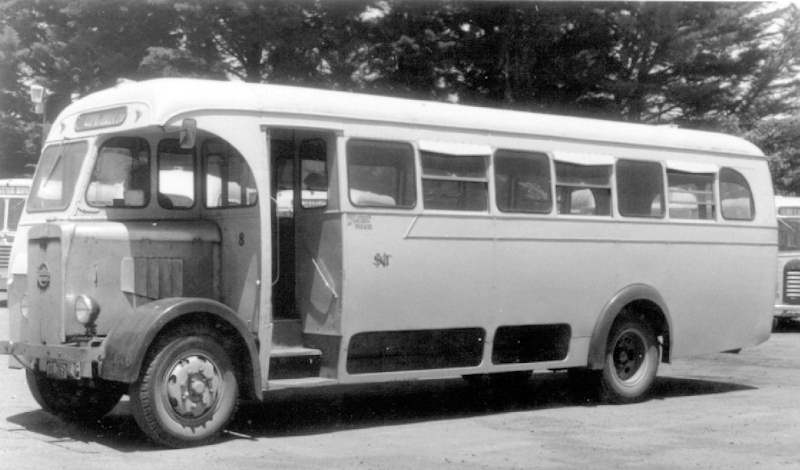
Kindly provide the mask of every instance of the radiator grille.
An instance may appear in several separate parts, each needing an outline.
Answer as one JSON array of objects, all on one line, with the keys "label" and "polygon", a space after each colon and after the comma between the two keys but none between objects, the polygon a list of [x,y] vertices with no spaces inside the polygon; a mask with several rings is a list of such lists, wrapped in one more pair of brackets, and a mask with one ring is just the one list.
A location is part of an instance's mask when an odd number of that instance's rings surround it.
[{"label": "radiator grille", "polygon": [[7,245],[0,245],[0,267],[4,268],[8,268],[9,260],[10,256],[11,246]]},{"label": "radiator grille", "polygon": [[797,269],[791,269],[788,267],[784,270],[783,291],[784,302],[788,304],[800,304],[800,270],[795,266],[791,267]]}]

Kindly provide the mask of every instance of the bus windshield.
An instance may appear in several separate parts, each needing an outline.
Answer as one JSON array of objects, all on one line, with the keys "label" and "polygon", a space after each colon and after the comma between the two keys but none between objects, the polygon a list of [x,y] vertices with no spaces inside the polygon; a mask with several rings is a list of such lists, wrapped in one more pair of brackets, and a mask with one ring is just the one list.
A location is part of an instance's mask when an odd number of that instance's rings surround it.
[{"label": "bus windshield", "polygon": [[779,227],[779,251],[800,251],[800,218],[778,217]]},{"label": "bus windshield", "polygon": [[79,141],[53,145],[46,147],[39,162],[38,169],[32,185],[31,194],[28,204],[28,211],[49,211],[66,209],[72,197],[80,168],[87,151],[88,145],[86,141]]}]

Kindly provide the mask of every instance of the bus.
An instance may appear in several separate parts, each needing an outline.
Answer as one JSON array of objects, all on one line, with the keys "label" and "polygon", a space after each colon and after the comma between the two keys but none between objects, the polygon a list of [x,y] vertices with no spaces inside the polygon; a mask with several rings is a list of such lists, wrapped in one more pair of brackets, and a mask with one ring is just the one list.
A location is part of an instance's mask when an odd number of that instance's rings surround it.
[{"label": "bus", "polygon": [[777,214],[779,240],[778,247],[777,284],[774,313],[776,326],[800,317],[800,197],[775,196],[775,202]]},{"label": "bus", "polygon": [[0,291],[5,291],[7,286],[9,261],[10,261],[11,251],[17,229],[18,223],[24,207],[26,197],[30,188],[31,180],[24,178],[8,178],[6,179],[0,179]]},{"label": "bus", "polygon": [[189,79],[160,79],[120,84],[77,100],[60,113],[46,139],[17,240],[9,294],[10,339],[1,344],[13,368],[24,368],[30,390],[43,409],[70,420],[99,419],[127,393],[135,422],[157,444],[174,447],[198,445],[215,439],[233,416],[238,400],[263,400],[275,391],[344,384],[453,378],[528,378],[531,372],[564,371],[577,387],[591,386],[604,401],[623,403],[644,400],[652,388],[659,364],[676,358],[741,348],[765,342],[771,331],[777,232],[771,181],[765,157],[755,146],[736,137],[697,131],[284,86]]}]

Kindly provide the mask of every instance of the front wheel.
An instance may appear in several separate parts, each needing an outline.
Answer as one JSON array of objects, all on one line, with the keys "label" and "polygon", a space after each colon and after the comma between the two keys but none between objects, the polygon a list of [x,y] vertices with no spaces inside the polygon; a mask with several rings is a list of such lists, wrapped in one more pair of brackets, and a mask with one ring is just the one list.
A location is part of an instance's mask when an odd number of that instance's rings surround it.
[{"label": "front wheel", "polygon": [[120,384],[98,380],[91,385],[76,381],[54,379],[47,377],[45,373],[36,370],[26,369],[26,381],[33,396],[39,405],[46,411],[68,421],[87,422],[94,421],[102,417],[113,409],[124,393],[124,387]]},{"label": "front wheel", "polygon": [[139,380],[131,385],[130,392],[133,415],[140,428],[156,443],[171,447],[183,447],[207,443],[215,439],[234,414],[238,396],[238,383],[230,358],[213,331],[203,327],[189,327],[180,329],[158,340],[150,352]]},{"label": "front wheel", "polygon": [[631,319],[622,319],[612,330],[608,342],[604,366],[600,376],[600,390],[604,401],[620,403],[627,403],[640,401],[645,398],[654,383],[660,359],[659,346],[655,335],[651,327],[642,321]]}]

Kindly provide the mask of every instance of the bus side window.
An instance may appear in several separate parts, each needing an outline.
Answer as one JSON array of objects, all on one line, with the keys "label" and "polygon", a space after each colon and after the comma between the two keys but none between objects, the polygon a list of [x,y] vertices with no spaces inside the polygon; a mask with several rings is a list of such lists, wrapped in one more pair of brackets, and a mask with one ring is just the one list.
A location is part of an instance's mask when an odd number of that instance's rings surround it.
[{"label": "bus side window", "polygon": [[421,157],[423,172],[422,179],[425,209],[443,210],[488,211],[488,179],[486,175],[487,163],[487,157],[480,155],[449,155],[426,151],[421,151]]},{"label": "bus side window", "polygon": [[504,150],[498,150],[495,155],[494,166],[496,193],[496,203],[499,210],[505,212],[544,213],[551,213],[552,203],[550,165],[547,155],[539,153]]},{"label": "bus side window", "polygon": [[202,148],[202,155],[205,173],[205,204],[207,208],[234,207],[254,206],[257,202],[257,191],[251,170],[240,153],[224,141],[217,139],[212,139],[204,142]]},{"label": "bus side window", "polygon": [[559,214],[607,216],[611,215],[611,186],[610,181],[611,165],[587,165],[556,161],[556,178],[557,204]]},{"label": "bus side window", "polygon": [[315,138],[302,141],[299,148],[299,155],[301,171],[301,206],[306,209],[313,208],[323,208],[327,206],[328,186],[327,156],[326,145],[326,140],[319,138]]},{"label": "bus side window", "polygon": [[195,178],[194,149],[181,149],[178,139],[163,139],[158,146],[158,201],[161,206],[168,209],[187,209],[194,206],[195,198]]},{"label": "bus side window", "polygon": [[747,181],[743,175],[737,171],[729,168],[721,168],[720,173],[720,193],[721,215],[727,220],[753,220],[755,215],[754,203],[751,190]]},{"label": "bus side window", "polygon": [[670,218],[687,219],[714,220],[715,216],[715,207],[713,187],[715,175],[711,173],[693,173],[671,169],[668,169],[667,174],[669,193],[669,214]]},{"label": "bus side window", "polygon": [[627,217],[647,217],[662,218],[665,214],[665,205],[663,185],[663,172],[661,164],[657,162],[653,162],[621,159],[616,162],[616,180],[618,199],[618,209],[620,214]]},{"label": "bus side window", "polygon": [[378,207],[413,208],[416,204],[414,157],[412,145],[405,143],[362,140],[353,140],[347,142],[347,161],[350,202],[357,207]]}]

